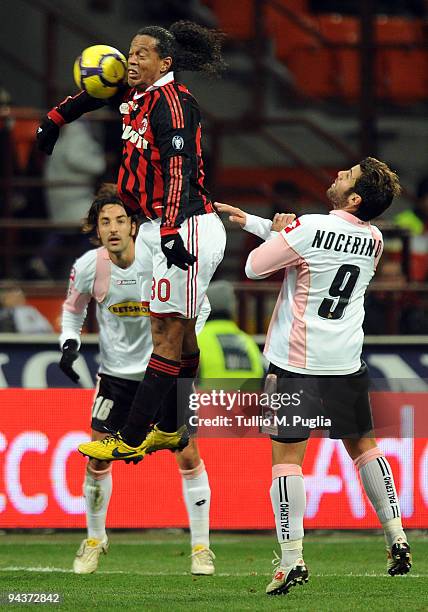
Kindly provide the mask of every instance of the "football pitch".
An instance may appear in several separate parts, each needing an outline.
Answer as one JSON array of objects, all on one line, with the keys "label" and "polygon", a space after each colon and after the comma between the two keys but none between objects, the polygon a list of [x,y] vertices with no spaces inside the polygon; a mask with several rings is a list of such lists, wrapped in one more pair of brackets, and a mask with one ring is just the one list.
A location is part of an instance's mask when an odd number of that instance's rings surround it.
[{"label": "football pitch", "polygon": [[268,597],[263,592],[272,574],[272,548],[278,549],[274,535],[239,533],[213,533],[211,546],[216,555],[216,576],[210,577],[189,575],[189,536],[179,531],[149,531],[144,532],[114,532],[110,534],[110,549],[108,555],[101,557],[98,571],[91,575],[74,575],[71,570],[74,555],[83,536],[79,533],[54,533],[50,535],[26,534],[8,534],[0,536],[0,589],[2,609],[31,607],[36,604],[6,604],[6,593],[60,593],[61,603],[45,605],[75,612],[94,610],[158,611],[195,610],[269,610],[284,609],[315,612],[353,610],[387,611],[404,609],[411,611],[428,611],[428,535],[410,535],[414,564],[410,575],[391,578],[386,574],[383,536],[378,535],[337,533],[309,534],[305,540],[305,559],[310,572],[309,584],[296,586],[286,596]]}]

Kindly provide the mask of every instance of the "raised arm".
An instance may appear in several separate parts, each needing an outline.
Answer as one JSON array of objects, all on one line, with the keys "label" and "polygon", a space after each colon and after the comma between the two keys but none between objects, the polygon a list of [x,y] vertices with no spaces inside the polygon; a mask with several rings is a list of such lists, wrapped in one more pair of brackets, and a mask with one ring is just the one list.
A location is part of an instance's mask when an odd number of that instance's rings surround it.
[{"label": "raised arm", "polygon": [[73,96],[69,96],[49,111],[38,128],[36,134],[38,149],[50,155],[51,155],[54,147],[59,135],[59,130],[65,123],[69,123],[77,119],[84,114],[91,111],[99,109],[105,105],[107,101],[94,98],[90,96],[84,91],[81,91]]}]

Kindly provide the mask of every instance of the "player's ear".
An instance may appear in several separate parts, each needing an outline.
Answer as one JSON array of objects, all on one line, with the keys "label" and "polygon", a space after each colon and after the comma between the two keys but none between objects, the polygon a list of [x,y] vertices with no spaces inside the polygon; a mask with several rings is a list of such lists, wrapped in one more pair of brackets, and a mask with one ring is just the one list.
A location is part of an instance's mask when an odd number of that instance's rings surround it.
[{"label": "player's ear", "polygon": [[165,74],[171,70],[172,61],[172,57],[166,56],[168,57],[163,58],[162,57],[160,70],[162,74]]},{"label": "player's ear", "polygon": [[358,209],[361,204],[362,200],[361,196],[354,192],[348,196],[347,200],[347,204],[355,207],[355,209]]},{"label": "player's ear", "polygon": [[135,222],[131,222],[131,231],[130,235],[135,238],[136,236],[136,224]]}]

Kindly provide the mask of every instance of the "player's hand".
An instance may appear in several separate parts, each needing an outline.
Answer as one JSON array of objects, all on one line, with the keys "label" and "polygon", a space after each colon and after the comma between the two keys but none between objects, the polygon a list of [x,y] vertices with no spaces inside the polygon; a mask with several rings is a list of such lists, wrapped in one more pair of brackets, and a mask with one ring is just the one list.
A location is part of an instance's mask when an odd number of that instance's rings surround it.
[{"label": "player's hand", "polygon": [[44,152],[49,155],[51,155],[53,151],[56,142],[59,136],[60,129],[58,125],[51,119],[49,117],[45,117],[41,124],[37,129],[36,134],[37,145],[39,150]]},{"label": "player's hand", "polygon": [[196,257],[187,251],[180,234],[176,233],[177,234],[169,234],[161,237],[161,248],[167,260],[167,265],[168,269],[174,265],[185,271],[196,262]]},{"label": "player's hand", "polygon": [[279,232],[296,219],[296,215],[292,213],[276,213],[272,221],[272,225],[271,230],[274,231]]},{"label": "player's hand", "polygon": [[78,345],[77,341],[73,339],[67,339],[62,348],[62,356],[59,365],[60,368],[67,377],[68,377],[75,383],[79,382],[80,376],[74,371],[73,366],[74,361],[79,357]]},{"label": "player's hand", "polygon": [[215,202],[214,205],[217,210],[222,213],[225,213],[229,215],[229,219],[232,223],[236,223],[243,227],[246,225],[247,215],[244,211],[236,207],[223,203]]}]

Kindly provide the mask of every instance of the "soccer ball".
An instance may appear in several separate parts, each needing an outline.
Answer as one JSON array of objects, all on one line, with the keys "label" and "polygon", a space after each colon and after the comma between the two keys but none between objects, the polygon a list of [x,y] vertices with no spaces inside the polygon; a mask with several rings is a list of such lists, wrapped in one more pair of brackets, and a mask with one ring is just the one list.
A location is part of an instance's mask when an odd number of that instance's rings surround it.
[{"label": "soccer ball", "polygon": [[124,55],[120,51],[113,47],[106,45],[95,45],[85,49],[75,61],[73,71],[75,81],[78,87],[84,90],[91,96],[95,98],[102,99],[110,98],[117,93],[119,85],[125,81],[127,72],[127,61]]}]

